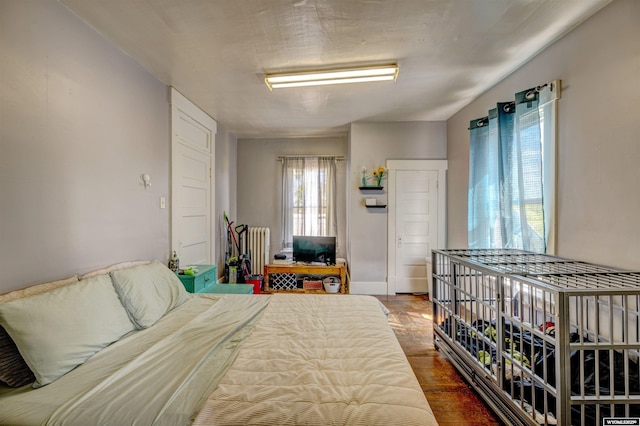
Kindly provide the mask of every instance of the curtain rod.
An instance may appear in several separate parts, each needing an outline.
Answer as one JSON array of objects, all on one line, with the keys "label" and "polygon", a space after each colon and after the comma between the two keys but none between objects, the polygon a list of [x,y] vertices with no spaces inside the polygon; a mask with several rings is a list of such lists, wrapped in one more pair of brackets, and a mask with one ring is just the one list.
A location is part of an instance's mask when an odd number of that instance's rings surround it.
[{"label": "curtain rod", "polygon": [[328,155],[283,155],[285,156],[280,156],[276,157],[276,161],[282,161],[283,159],[290,158],[295,158],[314,157],[331,157],[335,159],[337,161],[344,161],[344,157],[342,156]]},{"label": "curtain rod", "polygon": [[[561,80],[554,80],[547,83],[542,84],[530,89],[525,93],[524,98],[527,100],[531,100],[535,99],[536,95],[544,89],[548,87],[552,94],[549,100],[539,105],[540,106],[546,105],[550,101],[560,99],[560,90]],[[489,122],[490,117],[486,116],[471,121],[475,121],[477,127],[482,127],[486,126]],[[510,101],[512,102],[504,103],[503,107],[506,112],[510,112],[510,109],[514,107],[515,103],[514,101]],[[471,130],[470,126],[467,130]]]}]

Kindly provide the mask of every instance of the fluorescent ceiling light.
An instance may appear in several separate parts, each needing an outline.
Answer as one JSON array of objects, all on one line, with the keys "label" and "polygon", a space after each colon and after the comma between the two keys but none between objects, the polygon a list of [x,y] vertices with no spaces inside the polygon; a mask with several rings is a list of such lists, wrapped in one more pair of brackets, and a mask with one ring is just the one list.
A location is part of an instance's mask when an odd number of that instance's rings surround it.
[{"label": "fluorescent ceiling light", "polygon": [[396,80],[400,68],[395,64],[389,65],[364,67],[360,68],[338,69],[323,71],[314,71],[290,73],[267,74],[265,77],[265,82],[270,89],[279,88],[339,84],[363,82]]}]

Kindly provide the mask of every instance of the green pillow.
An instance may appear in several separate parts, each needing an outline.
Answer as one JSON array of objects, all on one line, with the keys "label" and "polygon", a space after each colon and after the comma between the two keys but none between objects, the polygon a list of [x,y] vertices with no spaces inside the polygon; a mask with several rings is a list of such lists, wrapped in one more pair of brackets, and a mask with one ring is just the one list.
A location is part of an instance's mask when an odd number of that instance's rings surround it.
[{"label": "green pillow", "polygon": [[[11,387],[19,387],[31,384],[35,381],[35,377],[23,358],[15,344],[4,328],[0,325],[0,381]],[[0,304],[10,301],[46,292],[69,284],[78,282],[78,276],[75,275],[69,278],[35,285],[22,289],[0,295]]]},{"label": "green pillow", "polygon": [[188,299],[189,295],[176,275],[161,263],[155,261],[149,264],[116,271],[110,273],[116,291],[134,324],[140,329],[144,329],[153,325],[168,312]]},{"label": "green pillow", "polygon": [[3,303],[0,303],[0,322],[17,346],[25,361],[36,377],[35,387],[43,386],[52,382],[84,362],[97,352],[131,331],[135,329],[117,295],[109,277],[105,275],[85,280],[76,284],[71,284],[48,292]]}]

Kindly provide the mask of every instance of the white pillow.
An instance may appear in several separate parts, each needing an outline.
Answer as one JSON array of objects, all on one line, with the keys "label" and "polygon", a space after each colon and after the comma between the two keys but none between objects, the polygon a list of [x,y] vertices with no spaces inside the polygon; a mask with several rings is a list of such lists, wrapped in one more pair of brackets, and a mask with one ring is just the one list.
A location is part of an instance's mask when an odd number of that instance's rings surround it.
[{"label": "white pillow", "polygon": [[155,261],[149,264],[111,272],[112,282],[121,301],[127,310],[131,319],[138,328],[142,329],[152,326],[170,310],[186,301],[189,296],[181,282],[176,275],[161,263]]},{"label": "white pillow", "polygon": [[[11,387],[20,387],[35,382],[35,377],[24,360],[17,347],[4,328],[0,325],[0,381]],[[49,291],[69,284],[78,282],[78,275],[71,276],[73,277],[52,282],[44,283],[13,291],[0,296],[0,303],[3,303],[22,298],[31,296]]]},{"label": "white pillow", "polygon": [[90,358],[94,354],[129,332],[135,330],[111,283],[109,276],[103,275],[36,295],[15,300],[0,304],[0,322],[16,344],[25,361],[36,377],[35,387],[43,386],[54,381]]}]

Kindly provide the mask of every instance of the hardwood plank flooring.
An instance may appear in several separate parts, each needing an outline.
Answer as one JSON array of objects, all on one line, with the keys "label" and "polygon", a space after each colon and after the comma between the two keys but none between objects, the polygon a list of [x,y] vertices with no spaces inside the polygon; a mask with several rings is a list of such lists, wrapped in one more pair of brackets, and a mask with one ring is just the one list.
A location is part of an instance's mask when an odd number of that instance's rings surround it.
[{"label": "hardwood plank flooring", "polygon": [[474,426],[503,425],[491,410],[458,372],[448,359],[435,350],[433,341],[432,307],[427,295],[417,295],[404,294],[393,296],[376,296],[389,310],[389,321],[414,371],[437,420],[441,426],[466,425]]}]

